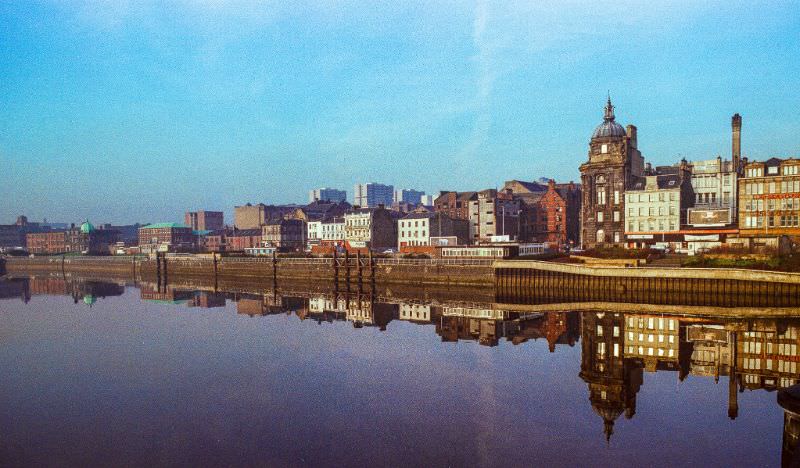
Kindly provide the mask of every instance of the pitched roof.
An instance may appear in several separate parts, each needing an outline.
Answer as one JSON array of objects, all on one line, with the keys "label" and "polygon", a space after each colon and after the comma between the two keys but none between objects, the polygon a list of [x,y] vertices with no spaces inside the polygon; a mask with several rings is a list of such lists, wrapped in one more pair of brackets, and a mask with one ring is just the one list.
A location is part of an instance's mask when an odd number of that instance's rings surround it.
[{"label": "pitched roof", "polygon": [[[656,181],[659,189],[678,189],[681,185],[681,178],[679,174],[667,174],[663,175],[651,176],[652,177],[656,177]],[[629,190],[638,191],[646,190],[647,177],[636,177],[633,184]]]},{"label": "pitched roof", "polygon": [[436,215],[436,213],[430,212],[412,212],[401,218],[402,219],[415,219],[434,218]]},{"label": "pitched roof", "polygon": [[228,234],[228,237],[251,237],[258,236],[262,235],[262,231],[259,229],[238,229]]},{"label": "pitched roof", "polygon": [[517,180],[513,180],[505,182],[505,187],[508,189],[509,185],[518,184],[526,190],[530,192],[543,192],[548,189],[547,185],[544,185],[537,182],[529,182]]},{"label": "pitched roof", "polygon": [[533,204],[537,202],[544,196],[546,192],[538,192],[534,193],[525,193],[515,194],[514,196],[525,204],[529,205]]}]

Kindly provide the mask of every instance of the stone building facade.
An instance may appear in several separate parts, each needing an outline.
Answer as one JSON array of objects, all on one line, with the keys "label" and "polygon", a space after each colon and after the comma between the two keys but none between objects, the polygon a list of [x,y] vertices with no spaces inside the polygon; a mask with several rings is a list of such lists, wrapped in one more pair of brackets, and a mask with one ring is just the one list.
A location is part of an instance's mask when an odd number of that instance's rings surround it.
[{"label": "stone building facade", "polygon": [[522,202],[521,209],[521,226],[520,239],[524,241],[546,243],[555,248],[579,244],[580,228],[580,210],[581,202],[580,187],[574,183],[558,184],[551,180],[545,185],[534,182],[523,182],[515,180],[506,182],[503,190],[510,191]]},{"label": "stone building facade", "polygon": [[294,219],[277,219],[268,221],[262,228],[262,240],[264,244],[272,246],[283,252],[297,251],[301,251],[305,249],[306,241],[306,228],[304,220]]},{"label": "stone building facade", "polygon": [[176,223],[157,223],[140,227],[138,243],[143,252],[149,251],[176,252],[191,252],[195,250],[197,246],[197,239],[192,228],[187,226]]},{"label": "stone building facade", "polygon": [[[692,189],[690,168],[684,160],[679,167],[669,167],[657,169],[656,174],[648,175],[635,182],[632,188],[625,192],[626,212],[624,213],[626,226],[625,237],[628,247],[649,247],[657,244],[661,247],[671,246],[677,248],[681,247],[684,241],[682,228],[686,223],[687,210],[693,205],[695,197]],[[658,174],[661,170],[667,172]]]},{"label": "stone building facade", "polygon": [[471,201],[477,200],[477,192],[466,192],[444,191],[433,201],[434,211],[443,213],[453,218],[464,219],[470,219],[469,205]]},{"label": "stone building facade", "polygon": [[637,147],[637,131],[635,126],[628,125],[627,130],[615,121],[614,108],[609,99],[605,108],[604,121],[594,131],[589,144],[588,161],[580,166],[582,194],[581,223],[581,243],[586,248],[601,246],[624,246],[624,221],[625,203],[623,195],[644,172],[644,159]]},{"label": "stone building facade", "polygon": [[786,235],[795,243],[800,242],[800,160],[792,158],[786,159],[773,158],[763,162],[750,162],[744,166],[744,175],[739,181],[739,236],[751,238],[775,238]]},{"label": "stone building facade", "polygon": [[398,220],[398,248],[410,246],[433,246],[432,238],[443,237],[455,237],[459,245],[466,245],[469,241],[469,220],[455,219],[441,213],[421,212],[413,212]]},{"label": "stone building facade", "polygon": [[397,248],[397,223],[398,213],[380,207],[378,208],[355,208],[347,212],[344,217],[344,224],[345,240],[349,248],[368,248],[374,250]]},{"label": "stone building facade", "polygon": [[514,240],[518,238],[521,222],[521,201],[516,199],[510,191],[498,191],[494,189],[479,191],[475,200],[471,201],[469,205],[470,221],[470,237],[473,243],[490,241],[494,238],[506,236]]},{"label": "stone building facade", "polygon": [[195,230],[219,230],[224,228],[224,213],[219,211],[207,211],[202,210],[194,212],[185,212],[185,224]]},{"label": "stone building facade", "polygon": [[266,205],[261,203],[255,205],[249,204],[234,207],[234,224],[237,229],[260,229],[269,221],[277,220],[292,215],[298,207],[294,205]]},{"label": "stone building facade", "polygon": [[78,253],[92,255],[109,255],[111,246],[118,240],[118,232],[111,230],[97,229],[87,221],[78,227],[74,226],[66,230],[27,234],[26,238],[27,248],[30,253],[47,255],[69,253]]}]

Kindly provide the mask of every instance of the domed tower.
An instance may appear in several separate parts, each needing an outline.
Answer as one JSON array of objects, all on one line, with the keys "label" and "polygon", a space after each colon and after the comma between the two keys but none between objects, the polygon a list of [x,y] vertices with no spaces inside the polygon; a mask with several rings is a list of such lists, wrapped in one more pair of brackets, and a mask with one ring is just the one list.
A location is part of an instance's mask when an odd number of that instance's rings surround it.
[{"label": "domed tower", "polygon": [[637,128],[631,124],[625,128],[616,122],[614,109],[609,96],[604,112],[603,122],[595,128],[589,143],[588,161],[580,166],[583,196],[581,213],[581,241],[584,248],[592,248],[598,246],[624,245],[624,192],[644,173],[644,159],[637,148]]},{"label": "domed tower", "polygon": [[94,232],[95,231],[95,227],[87,220],[80,226],[80,232],[83,234],[90,234]]}]

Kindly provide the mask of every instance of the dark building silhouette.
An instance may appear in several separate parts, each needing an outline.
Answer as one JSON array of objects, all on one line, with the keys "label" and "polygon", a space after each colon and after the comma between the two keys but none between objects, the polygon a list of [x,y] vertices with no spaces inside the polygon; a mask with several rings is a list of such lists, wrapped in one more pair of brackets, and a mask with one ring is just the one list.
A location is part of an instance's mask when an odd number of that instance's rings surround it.
[{"label": "dark building silhouette", "polygon": [[590,401],[593,409],[603,420],[603,431],[607,441],[610,441],[616,419],[624,413],[627,419],[632,418],[636,410],[636,396],[643,382],[642,368],[633,360],[624,359],[624,333],[625,323],[623,314],[617,313],[585,312],[582,317],[582,355],[580,377],[588,384]]}]

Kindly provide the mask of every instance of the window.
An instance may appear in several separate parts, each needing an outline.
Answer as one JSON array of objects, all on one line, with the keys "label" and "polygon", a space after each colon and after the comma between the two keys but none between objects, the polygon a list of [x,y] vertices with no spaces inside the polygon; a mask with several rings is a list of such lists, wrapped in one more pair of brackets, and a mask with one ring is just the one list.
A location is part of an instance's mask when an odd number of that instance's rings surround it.
[{"label": "window", "polygon": [[601,147],[601,153],[604,154],[608,153],[608,145],[606,144],[602,144]]},{"label": "window", "polygon": [[603,212],[597,212],[597,222],[603,222]]},{"label": "window", "polygon": [[619,222],[620,220],[620,212],[615,210],[613,213],[613,221],[615,222]]},{"label": "window", "polygon": [[596,236],[596,242],[601,243],[605,241],[604,230],[601,229],[597,231]]},{"label": "window", "polygon": [[601,205],[605,205],[606,203],[606,192],[605,187],[598,187],[597,190],[597,204]]},{"label": "window", "polygon": [[615,232],[614,235],[614,242],[617,243],[621,242],[621,236],[619,232]]},{"label": "window", "polygon": [[618,204],[620,203],[619,196],[619,191],[615,190],[614,193],[614,204]]}]

